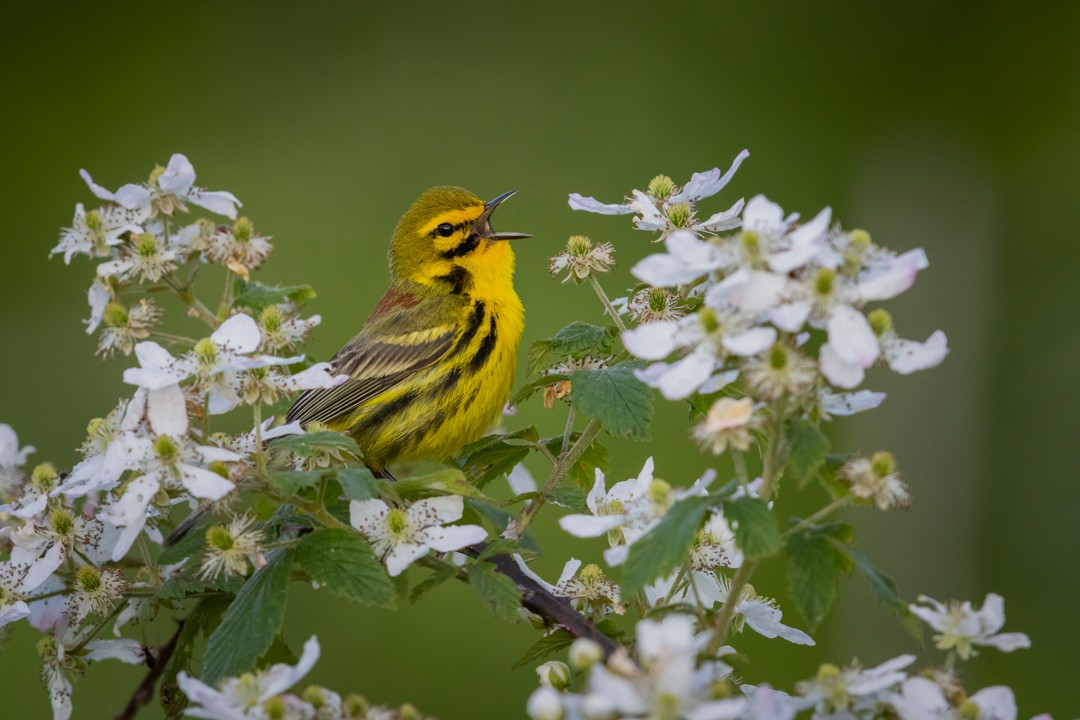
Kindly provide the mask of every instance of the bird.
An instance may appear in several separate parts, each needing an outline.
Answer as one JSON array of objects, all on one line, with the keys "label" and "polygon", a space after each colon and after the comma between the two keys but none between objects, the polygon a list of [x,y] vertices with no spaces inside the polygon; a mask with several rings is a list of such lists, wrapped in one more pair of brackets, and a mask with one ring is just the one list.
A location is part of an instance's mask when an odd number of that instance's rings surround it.
[{"label": "bird", "polygon": [[524,308],[513,287],[514,255],[508,240],[532,237],[524,233],[494,231],[491,214],[516,191],[506,192],[487,202],[460,186],[437,186],[423,192],[399,220],[388,249],[391,284],[360,330],[330,361],[333,371],[350,379],[332,388],[307,390],[294,402],[285,419],[307,428],[315,423],[352,436],[363,454],[363,461],[377,476],[392,477],[386,467],[393,463],[423,460],[445,461],[483,435],[504,408],[512,390],[517,349],[524,327]]}]

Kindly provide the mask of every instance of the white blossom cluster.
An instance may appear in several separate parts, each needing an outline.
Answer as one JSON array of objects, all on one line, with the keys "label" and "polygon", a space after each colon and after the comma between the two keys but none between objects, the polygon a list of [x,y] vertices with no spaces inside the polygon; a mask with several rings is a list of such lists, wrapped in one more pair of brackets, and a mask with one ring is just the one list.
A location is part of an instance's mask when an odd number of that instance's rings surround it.
[{"label": "white blossom cluster", "polygon": [[[716,169],[696,175],[681,189],[663,175],[652,180],[647,191],[634,190],[625,204],[606,204],[574,194],[569,197],[571,208],[603,214],[633,214],[636,228],[658,233],[666,251],[645,257],[630,270],[644,285],[627,304],[638,325],[623,333],[624,345],[633,356],[652,362],[637,377],[673,401],[695,394],[712,394],[741,379],[743,391],[759,405],[784,397],[826,414],[844,415],[878,406],[885,395],[868,391],[851,392],[863,382],[866,370],[881,362],[902,375],[935,366],[948,354],[945,335],[937,330],[923,343],[900,338],[887,311],[867,306],[896,297],[912,285],[918,272],[929,264],[921,248],[898,254],[875,244],[864,230],[845,231],[833,224],[829,207],[804,223],[761,194],[698,223],[697,203],[724,188],[748,153],[743,150],[725,174]],[[720,448],[743,426],[729,420],[704,424],[697,432],[702,444]]]},{"label": "white blossom cluster", "polygon": [[56,720],[64,720],[71,715],[71,684],[92,661],[111,658],[139,664],[147,659],[140,643],[125,639],[105,640],[94,637],[107,625],[117,634],[148,607],[150,595],[175,574],[191,567],[207,582],[247,573],[262,561],[263,532],[245,515],[208,532],[207,548],[164,568],[152,561],[181,508],[229,513],[268,439],[302,431],[297,426],[272,428],[264,421],[247,438],[227,439],[211,433],[211,418],[246,404],[258,408],[306,388],[330,388],[347,378],[333,375],[327,362],[291,374],[288,369],[305,359],[290,353],[319,319],[299,320],[287,304],[269,304],[256,318],[225,302],[228,315],[203,317],[213,329],[206,338],[177,342],[176,336],[161,336],[181,348],[172,352],[151,338],[161,314],[149,299],[124,308],[120,303],[120,289],[144,290],[158,284],[175,289],[183,302],[198,266],[217,261],[245,280],[270,251],[268,239],[255,235],[244,217],[228,228],[201,221],[181,226],[175,222],[192,204],[234,219],[239,202],[230,192],[208,192],[195,186],[192,165],[178,153],[146,183],[125,185],[114,193],[95,184],[84,170],[83,177],[104,206],[89,211],[79,204],[72,227],[63,231],[55,253],[101,258],[91,290],[91,333],[104,323],[99,349],[134,354],[139,366],[125,369],[124,379],[135,391],[105,416],[90,421],[81,461],[64,474],[46,462],[27,472],[25,466],[32,447],[21,447],[9,425],[0,425],[0,575],[0,627],[25,620],[45,635],[39,647]]},{"label": "white blossom cluster", "polygon": [[[537,668],[541,685],[530,698],[526,707],[532,720],[629,720],[633,718],[656,720],[789,720],[808,712],[817,720],[868,720],[891,717],[902,720],[953,719],[1016,720],[1018,713],[1013,692],[1006,686],[991,686],[967,696],[953,672],[931,668],[911,673],[914,655],[902,655],[874,667],[822,665],[815,677],[796,684],[795,693],[779,691],[766,684],[754,685],[739,680],[733,672],[737,654],[731,646],[709,649],[714,630],[693,615],[677,612],[637,622],[634,655],[618,649],[604,661],[602,649],[590,640],[576,640],[569,649],[569,665],[553,660]],[[999,597],[990,595],[982,610],[973,610],[969,603],[956,604],[955,641],[995,646],[1006,651],[1027,646],[1027,637],[1020,633],[995,634],[1005,620]]]},{"label": "white blossom cluster", "polygon": [[269,718],[284,720],[412,720],[424,720],[424,716],[409,704],[398,708],[370,705],[363,696],[352,694],[344,697],[324,687],[311,685],[298,694],[286,692],[311,671],[321,654],[317,638],[312,636],[304,645],[301,655],[295,666],[281,663],[235,677],[227,677],[213,687],[182,671],[177,678],[178,685],[192,704],[185,710],[186,716],[211,720],[265,720]]}]

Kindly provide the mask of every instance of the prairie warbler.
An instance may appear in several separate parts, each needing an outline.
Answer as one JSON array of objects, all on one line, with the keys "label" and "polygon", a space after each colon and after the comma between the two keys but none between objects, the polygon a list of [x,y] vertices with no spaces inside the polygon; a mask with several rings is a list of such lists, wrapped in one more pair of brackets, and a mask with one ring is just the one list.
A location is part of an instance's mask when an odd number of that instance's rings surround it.
[{"label": "prairie warbler", "polygon": [[358,334],[330,360],[336,372],[350,375],[350,380],[332,389],[309,390],[300,396],[286,417],[305,426],[317,421],[354,437],[372,470],[382,472],[391,462],[424,459],[444,460],[481,435],[498,415],[509,396],[516,363],[516,351],[523,327],[523,308],[512,284],[514,256],[507,239],[531,237],[523,233],[495,232],[491,226],[491,213],[514,192],[505,193],[486,203],[462,187],[440,186],[424,192],[399,221],[388,251],[392,283]]}]

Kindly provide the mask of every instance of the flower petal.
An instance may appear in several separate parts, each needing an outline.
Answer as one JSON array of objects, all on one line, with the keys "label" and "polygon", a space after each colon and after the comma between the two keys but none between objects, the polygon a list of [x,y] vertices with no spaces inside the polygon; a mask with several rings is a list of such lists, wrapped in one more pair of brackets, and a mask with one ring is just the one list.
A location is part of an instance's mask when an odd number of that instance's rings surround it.
[{"label": "flower petal", "polygon": [[741,333],[723,338],[722,345],[732,354],[745,357],[752,356],[765,352],[777,341],[777,329],[770,327],[755,327]]},{"label": "flower petal", "polygon": [[191,465],[181,465],[181,482],[194,497],[215,500],[222,498],[234,489],[234,483],[214,472]]},{"label": "flower petal", "polygon": [[944,333],[939,330],[932,333],[924,343],[902,339],[898,339],[889,345],[885,355],[887,363],[891,369],[900,374],[907,374],[939,365],[948,354],[947,339]]},{"label": "flower petal", "polygon": [[559,518],[559,524],[562,529],[575,537],[584,538],[592,538],[601,536],[626,522],[626,518],[621,515],[609,515],[599,516],[580,514],[571,514]]},{"label": "flower petal", "polygon": [[705,294],[705,303],[711,307],[718,308],[724,305],[731,305],[753,313],[765,311],[779,304],[788,283],[786,278],[773,273],[749,270],[745,268],[741,268],[710,288]]},{"label": "flower petal", "polygon": [[727,171],[722,176],[718,168],[700,173],[694,173],[689,181],[683,188],[681,192],[671,197],[669,203],[693,202],[714,195],[726,186],[730,181],[741,164],[750,154],[747,149],[743,149],[735,158]]},{"label": "flower petal", "polygon": [[658,387],[664,397],[669,400],[680,400],[686,398],[695,391],[710,378],[714,369],[716,362],[712,352],[706,348],[699,348],[670,366],[658,382]]},{"label": "flower petal", "polygon": [[862,382],[865,373],[862,367],[855,363],[849,363],[838,355],[830,343],[826,343],[821,346],[819,353],[819,363],[822,374],[834,386],[846,389],[854,388]]},{"label": "flower petal", "polygon": [[176,194],[184,192],[194,184],[196,176],[193,166],[184,154],[177,153],[172,155],[164,171],[158,178],[158,186],[163,192]]},{"label": "flower petal", "polygon": [[221,345],[240,353],[248,353],[254,351],[258,346],[261,339],[261,334],[255,320],[246,314],[239,313],[232,316],[219,326],[209,338],[217,344]]},{"label": "flower petal", "polygon": [[822,210],[810,221],[798,227],[787,236],[790,242],[789,250],[771,254],[768,259],[768,264],[774,271],[785,274],[808,263],[824,246],[823,242],[831,217],[831,209],[827,207]]},{"label": "flower petal", "polygon": [[483,527],[476,525],[452,525],[442,527],[436,526],[428,527],[421,532],[420,536],[425,543],[434,550],[441,552],[449,552],[482,542],[487,538],[487,532]]},{"label": "flower petal", "polygon": [[596,213],[606,215],[618,215],[629,214],[633,211],[628,204],[604,204],[591,197],[584,197],[577,193],[570,193],[568,203],[572,209]]},{"label": "flower petal", "polygon": [[863,368],[869,368],[878,358],[880,351],[880,344],[869,323],[862,313],[847,305],[839,305],[832,310],[827,321],[828,343],[839,358],[849,363],[857,364]]},{"label": "flower petal", "polygon": [[791,303],[782,304],[769,309],[769,320],[777,327],[787,332],[799,332],[803,327],[812,309],[812,303],[808,300]]},{"label": "flower petal", "polygon": [[897,257],[882,271],[868,278],[857,283],[855,290],[858,295],[863,301],[882,300],[890,299],[907,290],[914,282],[918,271],[929,266],[925,252],[920,248],[905,253]]},{"label": "flower petal", "polygon": [[677,322],[669,320],[659,320],[642,324],[623,333],[621,337],[625,347],[635,357],[651,360],[659,360],[669,355],[676,347],[675,339],[679,326]]},{"label": "flower petal", "polygon": [[409,542],[398,542],[391,547],[384,559],[389,575],[395,577],[401,574],[413,562],[426,554],[430,550],[427,545]]},{"label": "flower petal", "polygon": [[886,397],[886,393],[867,390],[862,390],[852,393],[833,393],[825,390],[821,394],[822,406],[827,414],[839,416],[848,416],[880,406]]},{"label": "flower petal", "polygon": [[160,435],[182,436],[186,434],[188,429],[188,417],[184,395],[179,385],[175,383],[158,389],[151,389],[147,394],[147,417],[154,432]]}]

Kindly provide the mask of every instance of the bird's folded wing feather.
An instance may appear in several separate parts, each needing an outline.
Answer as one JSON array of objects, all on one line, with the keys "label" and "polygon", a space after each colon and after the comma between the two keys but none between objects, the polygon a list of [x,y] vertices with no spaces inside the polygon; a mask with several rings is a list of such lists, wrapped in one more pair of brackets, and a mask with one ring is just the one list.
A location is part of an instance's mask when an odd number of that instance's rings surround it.
[{"label": "bird's folded wing feather", "polygon": [[393,309],[377,318],[370,319],[364,329],[331,360],[334,372],[348,374],[352,379],[334,388],[309,390],[300,396],[287,415],[287,422],[298,421],[305,426],[312,422],[327,422],[352,412],[362,404],[437,363],[452,348],[459,329],[458,314],[444,298],[431,298],[413,307]]}]

